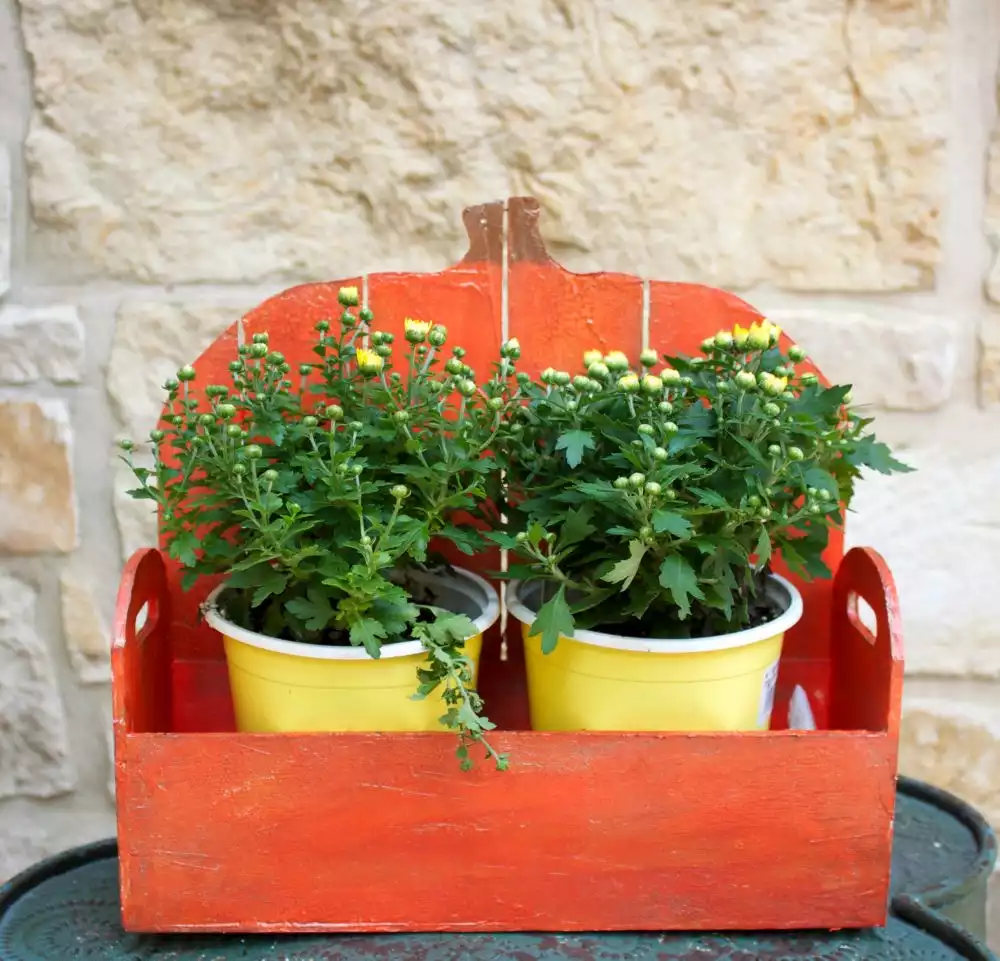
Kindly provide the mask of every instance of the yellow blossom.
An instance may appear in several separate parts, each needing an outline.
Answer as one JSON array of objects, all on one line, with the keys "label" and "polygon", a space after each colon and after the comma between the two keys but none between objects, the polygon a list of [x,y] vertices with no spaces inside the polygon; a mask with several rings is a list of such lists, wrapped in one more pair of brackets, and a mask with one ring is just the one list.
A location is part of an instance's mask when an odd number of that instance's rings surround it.
[{"label": "yellow blossom", "polygon": [[404,319],[404,329],[405,337],[408,342],[416,344],[423,343],[426,339],[432,325],[430,322],[411,318]]},{"label": "yellow blossom", "polygon": [[619,379],[618,384],[619,388],[626,392],[631,393],[637,391],[640,387],[640,382],[638,376],[634,373],[629,373]]},{"label": "yellow blossom", "polygon": [[603,362],[603,355],[601,351],[596,349],[584,351],[583,358],[583,363],[585,368],[589,368],[592,364]]},{"label": "yellow blossom", "polygon": [[356,357],[359,369],[363,374],[373,376],[377,374],[382,370],[384,363],[383,358],[373,350],[359,347],[356,351]]}]

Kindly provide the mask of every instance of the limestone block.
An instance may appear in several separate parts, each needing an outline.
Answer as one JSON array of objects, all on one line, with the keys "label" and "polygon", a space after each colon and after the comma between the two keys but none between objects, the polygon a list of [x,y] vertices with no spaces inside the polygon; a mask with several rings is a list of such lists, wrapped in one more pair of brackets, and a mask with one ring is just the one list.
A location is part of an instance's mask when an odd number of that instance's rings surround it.
[{"label": "limestone block", "polygon": [[63,403],[55,400],[33,401],[0,400],[0,552],[23,554],[72,550],[77,544],[77,519],[72,468],[71,431],[67,409]]},{"label": "limestone block", "polygon": [[29,384],[42,379],[59,384],[78,384],[83,374],[84,354],[84,328],[75,308],[68,306],[56,306],[37,308],[8,306],[0,311],[0,384],[13,385]]},{"label": "limestone block", "polygon": [[[897,448],[898,457],[918,469],[910,474],[886,476],[868,473],[858,487],[853,509],[847,520],[847,544],[871,546],[886,558],[899,590],[908,674],[1000,678],[1000,649],[996,611],[996,572],[1000,548],[1000,502],[996,494],[1000,465],[1000,432],[990,428],[988,415],[972,416],[972,412],[961,410],[934,430],[920,417],[912,429],[922,436],[912,445]],[[879,430],[884,439],[893,441],[892,432]]]},{"label": "limestone block", "polygon": [[938,261],[948,37],[946,0],[853,3],[848,0],[709,0],[692,6],[658,2],[553,4],[537,0],[478,4],[287,0],[234,14],[229,4],[184,0],[151,6],[141,0],[81,4],[76,0],[21,0],[22,26],[34,67],[35,111],[26,147],[37,250],[66,271],[163,282],[317,278],[399,266],[440,269],[465,249],[458,213],[464,205],[520,192],[538,196],[554,251],[573,269],[628,269],[658,278],[695,279],[732,288],[761,282],[799,289],[881,290],[931,286]]},{"label": "limestone block", "polygon": [[129,302],[119,309],[107,372],[107,385],[123,434],[139,443],[147,441],[149,431],[155,427],[165,400],[164,381],[175,374],[179,367],[195,361],[198,356],[214,339],[251,306],[183,305],[169,303]]},{"label": "limestone block", "polygon": [[114,471],[113,492],[113,504],[124,562],[138,549],[157,545],[157,516],[155,504],[148,500],[136,500],[128,495],[127,491],[137,486],[135,479],[124,465],[117,465]]},{"label": "limestone block", "polygon": [[64,571],[60,581],[60,596],[63,631],[71,665],[82,683],[105,683],[110,681],[110,629],[99,607],[94,587],[80,569],[76,567]]},{"label": "limestone block", "polygon": [[[994,131],[990,146],[988,162],[987,202],[985,228],[993,253],[991,268],[986,281],[986,289],[988,297],[995,302],[1000,302],[1000,124]],[[1000,89],[998,89],[998,101],[1000,101]]]},{"label": "limestone block", "polygon": [[978,395],[980,406],[988,408],[1000,405],[1000,314],[990,314],[983,322],[980,331],[978,365]]},{"label": "limestone block", "polygon": [[10,285],[10,274],[13,230],[12,209],[12,199],[10,157],[6,148],[0,143],[0,300],[6,294]]},{"label": "limestone block", "polygon": [[906,696],[900,746],[900,769],[902,773],[930,782],[954,793],[975,807],[994,825],[1000,825],[1000,779],[996,776],[1000,766],[1000,685],[992,685],[993,690],[979,697],[943,690],[936,696]]},{"label": "limestone block", "polygon": [[75,787],[76,775],[70,758],[64,709],[49,653],[35,626],[36,591],[24,581],[0,571],[0,798],[21,795],[50,798]]},{"label": "limestone block", "polygon": [[856,402],[886,409],[926,411],[938,408],[949,399],[954,381],[958,342],[956,327],[942,317],[913,312],[881,308],[864,311],[848,308],[804,309],[767,310],[768,317],[782,327],[805,348],[824,374],[834,382],[852,384]]}]

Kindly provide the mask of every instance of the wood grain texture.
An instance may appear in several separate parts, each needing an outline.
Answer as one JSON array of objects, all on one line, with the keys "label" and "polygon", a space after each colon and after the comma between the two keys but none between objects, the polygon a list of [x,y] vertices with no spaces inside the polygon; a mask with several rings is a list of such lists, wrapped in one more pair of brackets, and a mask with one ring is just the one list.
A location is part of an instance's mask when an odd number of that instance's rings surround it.
[{"label": "wood grain texture", "polygon": [[[500,775],[484,764],[469,775],[457,770],[451,735],[352,734],[256,735],[235,733],[221,640],[199,621],[198,606],[214,581],[182,593],[176,564],[155,550],[136,553],[122,576],[112,654],[123,920],[130,930],[332,931],[745,929],[864,926],[885,918],[902,674],[902,642],[895,588],[884,562],[872,551],[844,551],[839,533],[825,554],[836,580],[802,585],[807,613],[787,640],[779,677],[773,731],[739,734],[544,734],[529,731],[526,684],[518,626],[508,625],[509,658],[501,660],[496,635],[487,640],[479,679],[500,748],[512,754],[512,770]],[[578,368],[584,349],[624,349],[635,357],[642,343],[643,282],[625,274],[572,275],[548,258],[538,227],[538,205],[526,197],[466,210],[469,253],[440,275],[385,274],[368,277],[368,298],[378,325],[399,332],[405,315],[444,323],[482,375],[503,337],[505,277],[509,334],[521,340],[524,369]],[[362,278],[296,287],[270,299],[228,330],[195,363],[201,383],[225,380],[238,339],[266,329],[292,363],[309,360],[315,322],[340,315],[337,290]],[[760,316],[731,294],[691,284],[649,284],[650,345],[665,353],[693,352],[707,335]],[[788,698],[797,683],[809,693],[820,731],[786,732]],[[865,598],[877,616],[874,640],[851,613],[855,594]],[[151,616],[138,632],[135,616],[148,603]],[[469,566],[495,567],[495,553]]]},{"label": "wood grain texture", "polygon": [[124,745],[125,785],[119,800],[130,811],[130,843],[121,860],[127,927],[139,930],[484,930],[751,929],[873,925],[884,920],[890,857],[889,808],[894,787],[889,735],[859,733],[558,735],[524,732],[500,736],[500,746],[517,760],[503,780],[485,766],[465,777],[452,769],[452,745],[447,735],[338,735],[130,736]]}]

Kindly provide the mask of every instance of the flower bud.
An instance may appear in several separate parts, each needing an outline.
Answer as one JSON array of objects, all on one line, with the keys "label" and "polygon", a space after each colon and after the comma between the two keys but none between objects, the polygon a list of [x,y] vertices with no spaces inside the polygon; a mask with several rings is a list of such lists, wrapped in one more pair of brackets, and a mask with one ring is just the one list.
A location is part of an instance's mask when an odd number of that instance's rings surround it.
[{"label": "flower bud", "polygon": [[356,306],[359,302],[359,295],[357,286],[344,286],[339,289],[338,294],[338,301],[340,305],[345,307]]},{"label": "flower bud", "polygon": [[502,410],[505,404],[503,397],[491,397],[487,402],[487,407],[494,412]]},{"label": "flower bud", "polygon": [[434,325],[431,329],[428,335],[429,343],[433,346],[438,348],[443,347],[447,340],[447,329],[441,325]]},{"label": "flower bud", "polygon": [[321,333],[326,333],[330,328],[330,322],[327,320],[320,320],[315,326],[315,330]]},{"label": "flower bud", "polygon": [[196,376],[195,370],[192,366],[188,365],[181,368],[177,371],[177,379],[182,382],[189,382],[194,380]]},{"label": "flower bud", "polygon": [[781,455],[782,451],[780,445],[776,444],[770,444],[767,449],[768,454],[773,457],[777,457]]},{"label": "flower bud", "polygon": [[542,383],[549,385],[554,384],[554,378],[556,373],[555,369],[551,367],[547,367],[541,372],[540,379]]},{"label": "flower bud", "polygon": [[811,386],[818,383],[818,376],[814,373],[809,372],[803,374],[801,377],[801,381],[804,385]]},{"label": "flower bud", "polygon": [[758,511],[758,516],[763,520],[768,520],[772,515],[771,508],[766,505],[762,505]]},{"label": "flower bud", "polygon": [[627,370],[629,366],[629,361],[627,356],[624,352],[615,350],[610,352],[604,356],[603,360],[609,371],[616,372],[621,372]]},{"label": "flower bud", "polygon": [[253,444],[254,445],[249,445],[243,448],[244,455],[251,460],[255,460],[260,458],[264,455],[262,449],[259,445]]},{"label": "flower bud", "polygon": [[566,401],[565,407],[568,412],[575,412],[578,408],[578,402],[574,401]]},{"label": "flower bud", "polygon": [[637,472],[632,474],[628,478],[628,483],[631,488],[637,490],[642,488],[646,481],[645,475],[641,473]]},{"label": "flower bud", "polygon": [[390,357],[392,353],[392,348],[387,344],[382,343],[374,347],[374,351],[380,358],[386,359]]},{"label": "flower bud", "polygon": [[666,368],[658,374],[665,385],[675,385],[681,382],[681,375],[676,369],[670,368]]},{"label": "flower bud", "polygon": [[641,423],[643,424],[639,424],[637,429],[640,434],[648,435],[652,435],[654,433],[654,429],[652,425],[645,423]]},{"label": "flower bud", "polygon": [[565,371],[555,371],[553,379],[554,383],[559,386],[568,386],[571,382],[571,377],[569,373]]},{"label": "flower bud", "polygon": [[734,345],[734,339],[731,333],[727,331],[720,331],[715,335],[714,340],[715,345],[720,348],[728,348]]},{"label": "flower bud", "polygon": [[261,479],[267,483],[272,484],[278,479],[278,472],[273,469],[268,469],[261,475]]},{"label": "flower bud", "polygon": [[709,353],[714,349],[715,345],[714,337],[710,337],[703,340],[700,344],[700,350],[705,353]]},{"label": "flower bud", "polygon": [[421,344],[426,340],[431,327],[431,322],[407,317],[404,321],[404,335],[406,340],[412,344]]},{"label": "flower bud", "polygon": [[588,366],[587,372],[590,377],[599,381],[604,381],[609,377],[610,373],[608,366],[602,362],[596,362]]},{"label": "flower bud", "polygon": [[398,424],[404,424],[408,422],[409,418],[409,413],[405,410],[397,410],[392,413],[392,420]]},{"label": "flower bud", "polygon": [[228,369],[233,373],[238,373],[242,370],[243,366],[242,362],[239,360],[233,360],[228,365]]},{"label": "flower bud", "polygon": [[370,377],[376,376],[383,368],[384,364],[384,358],[374,351],[366,348],[358,348],[355,353],[355,357],[357,362],[359,371],[365,376]]},{"label": "flower bud", "polygon": [[[648,525],[643,525],[639,531],[639,537],[644,541],[648,541],[652,539],[654,535],[654,531],[652,527]],[[659,484],[652,483],[646,487],[647,493],[659,493]],[[658,489],[654,492],[650,491],[650,487],[655,487]]]},{"label": "flower bud", "polygon": [[454,356],[459,359],[463,358],[466,354],[466,350],[460,346],[456,346],[451,350]]},{"label": "flower bud", "polygon": [[790,460],[797,461],[801,461],[804,457],[803,451],[797,446],[788,447],[787,453]]},{"label": "flower bud", "polygon": [[644,393],[653,396],[657,395],[663,390],[663,382],[660,377],[650,374],[646,374],[642,379],[641,385]]},{"label": "flower bud", "polygon": [[231,469],[233,474],[239,477],[245,474],[247,469],[245,464],[237,462],[237,463],[233,465]]},{"label": "flower bud", "polygon": [[521,354],[521,348],[517,338],[511,338],[501,346],[501,357],[516,360],[520,358]]},{"label": "flower bud", "polygon": [[236,413],[236,409],[234,405],[227,403],[217,405],[216,412],[221,419],[231,419]]},{"label": "flower bud", "polygon": [[573,378],[572,383],[575,389],[581,392],[586,392],[589,388],[589,378],[582,375],[578,375]]},{"label": "flower bud", "polygon": [[[443,384],[438,381],[428,381],[426,384],[426,389],[431,396],[438,396],[444,389]],[[401,382],[401,378],[399,374],[394,372],[392,376],[393,382],[397,384]]]},{"label": "flower bud", "polygon": [[520,544],[525,543],[528,539],[527,533],[523,531],[519,531],[515,536],[515,541]]},{"label": "flower bud", "polygon": [[239,425],[235,424],[231,424],[227,426],[226,431],[227,435],[232,438],[239,438],[243,432]]},{"label": "flower bud", "polygon": [[523,386],[528,384],[532,381],[530,375],[523,371],[516,374],[516,379],[517,383]]},{"label": "flower bud", "polygon": [[806,359],[806,353],[802,348],[797,345],[794,345],[789,348],[788,353],[789,359],[795,363],[800,363]]},{"label": "flower bud", "polygon": [[360,464],[353,464],[350,469],[350,471],[355,477],[360,476],[363,471],[363,466]]},{"label": "flower bud", "polygon": [[259,332],[253,334],[252,339],[252,343],[260,343],[267,344],[269,340],[269,336],[267,332]]},{"label": "flower bud", "polygon": [[362,547],[371,547],[372,543],[372,538],[368,535],[363,535],[359,538],[359,542]]},{"label": "flower bud", "polygon": [[640,388],[640,381],[636,374],[631,373],[626,375],[618,380],[618,387],[627,393],[636,393]]},{"label": "flower bud", "polygon": [[664,431],[668,434],[672,434],[677,433],[679,429],[677,424],[671,421],[665,421],[662,425]]},{"label": "flower bud", "polygon": [[589,392],[594,393],[600,392],[602,390],[603,386],[601,382],[592,378],[587,378],[588,384],[587,388]]},{"label": "flower bud", "polygon": [[673,412],[674,408],[673,404],[668,401],[660,401],[657,406],[657,410],[661,413],[665,414],[669,414]]},{"label": "flower bud", "polygon": [[373,311],[368,307],[362,307],[359,311],[359,317],[362,322],[369,324],[373,321],[374,317]]},{"label": "flower bud", "polygon": [[330,405],[325,408],[324,413],[324,417],[336,423],[344,418],[344,409],[339,405]]},{"label": "flower bud", "polygon": [[774,371],[775,376],[786,379],[791,376],[794,372],[792,369],[784,366],[777,366]]},{"label": "flower bud", "polygon": [[645,489],[645,493],[654,497],[659,495],[662,489],[660,484],[654,481],[646,482]]},{"label": "flower bud", "polygon": [[662,447],[655,447],[652,452],[652,455],[655,461],[662,462],[668,460],[668,453],[666,449]]},{"label": "flower bud", "polygon": [[450,374],[456,376],[461,374],[464,369],[464,365],[459,359],[452,357],[454,358],[449,358],[445,365],[445,370]]},{"label": "flower bud", "polygon": [[613,482],[613,486],[618,490],[623,490],[629,488],[629,478],[626,476],[618,476]]},{"label": "flower bud", "polygon": [[345,310],[340,317],[340,323],[342,327],[349,330],[354,328],[356,325],[356,318],[349,310]]},{"label": "flower bud", "polygon": [[603,355],[600,350],[592,349],[584,352],[583,357],[583,364],[585,368],[589,368],[595,364],[603,362]]},{"label": "flower bud", "polygon": [[135,447],[134,442],[129,439],[121,439],[118,445],[120,449],[126,452],[132,451]]},{"label": "flower bud", "polygon": [[318,420],[315,416],[311,415],[306,415],[302,420],[302,424],[305,428],[310,429],[315,428],[318,424]]},{"label": "flower bud", "polygon": [[655,366],[658,361],[658,356],[656,351],[651,348],[646,348],[641,351],[639,359],[642,366],[647,368]]},{"label": "flower bud", "polygon": [[409,488],[404,484],[396,484],[391,489],[392,496],[398,500],[402,500],[408,497],[410,493]]},{"label": "flower bud", "polygon": [[763,349],[769,346],[770,342],[770,336],[768,332],[754,324],[752,326],[747,339],[747,345],[752,349]]},{"label": "flower bud", "polygon": [[773,418],[779,416],[781,409],[778,405],[770,402],[763,405],[763,412],[768,416]]},{"label": "flower bud", "polygon": [[204,413],[199,416],[198,420],[201,425],[206,427],[214,425],[216,422],[216,416],[210,413]]},{"label": "flower bud", "polygon": [[759,507],[761,503],[760,497],[756,495],[752,495],[748,498],[747,502],[750,507],[755,509]]},{"label": "flower bud", "polygon": [[249,353],[250,356],[257,359],[261,359],[266,357],[268,353],[268,348],[266,344],[256,343],[251,346]]},{"label": "flower bud", "polygon": [[353,433],[358,433],[363,430],[364,425],[361,421],[354,420],[348,424],[348,429]]},{"label": "flower bud", "polygon": [[683,387],[689,387],[693,386],[693,379],[688,376],[682,376],[680,382]]},{"label": "flower bud", "polygon": [[473,396],[476,392],[477,388],[475,382],[467,378],[461,378],[456,386],[458,391],[462,396],[467,398]]},{"label": "flower bud", "polygon": [[739,387],[745,390],[752,390],[756,385],[756,379],[753,374],[748,371],[742,370],[735,375],[735,381]]}]

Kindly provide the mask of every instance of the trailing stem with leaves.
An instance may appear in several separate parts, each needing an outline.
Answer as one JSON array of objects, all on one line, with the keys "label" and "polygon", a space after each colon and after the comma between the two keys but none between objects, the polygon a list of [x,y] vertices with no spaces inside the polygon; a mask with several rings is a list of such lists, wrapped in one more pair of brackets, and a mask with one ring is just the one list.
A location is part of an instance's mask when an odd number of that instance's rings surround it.
[{"label": "trailing stem with leaves", "polygon": [[418,699],[443,688],[444,723],[460,734],[459,758],[468,767],[470,746],[479,743],[501,769],[507,762],[485,740],[490,728],[462,645],[477,629],[466,615],[441,610],[412,574],[432,567],[431,540],[437,538],[473,555],[484,544],[477,528],[455,520],[459,511],[489,520],[488,486],[497,468],[487,452],[495,442],[510,397],[501,368],[481,387],[458,346],[446,354],[447,330],[429,322],[407,319],[402,360],[397,359],[393,334],[372,329],[373,312],[358,305],[357,288],[340,290],[341,317],[317,323],[313,357],[295,367],[259,332],[229,363],[230,383],[200,385],[194,368],[185,367],[166,383],[167,410],[161,427],[151,433],[152,467],[133,462],[134,443],[123,441],[124,457],[141,484],[131,495],[157,502],[170,555],[182,563],[186,588],[202,574],[227,574],[223,613],[236,624],[273,637],[311,644],[359,644],[375,659],[385,644],[419,638],[429,656],[416,681]]},{"label": "trailing stem with leaves", "polygon": [[505,422],[496,448],[507,480],[506,529],[488,536],[515,553],[509,576],[544,581],[546,593],[533,627],[546,651],[580,627],[653,638],[700,638],[733,632],[767,621],[780,614],[764,589],[772,558],[778,551],[792,570],[807,577],[830,576],[822,556],[831,529],[841,527],[862,467],[886,473],[909,470],[866,430],[872,421],[851,408],[849,387],[822,385],[815,374],[800,371],[806,354],[799,348],[780,349],[778,328],[766,322],[721,332],[703,342],[700,357],[661,357],[644,349],[635,368],[623,352],[587,352],[580,374],[548,369],[535,381],[519,375],[522,400]]}]

